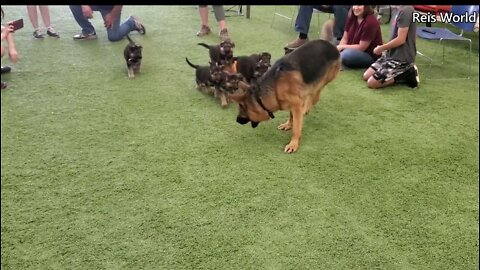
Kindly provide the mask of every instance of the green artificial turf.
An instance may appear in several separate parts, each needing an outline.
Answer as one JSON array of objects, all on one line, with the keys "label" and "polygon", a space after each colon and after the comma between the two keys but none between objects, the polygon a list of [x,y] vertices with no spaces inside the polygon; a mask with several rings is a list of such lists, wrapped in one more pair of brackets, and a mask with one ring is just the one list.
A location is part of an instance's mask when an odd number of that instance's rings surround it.
[{"label": "green artificial turf", "polygon": [[[1,77],[10,86],[1,92],[1,269],[478,269],[479,235],[479,126],[478,33],[472,34],[474,53],[468,59],[468,44],[447,43],[445,63],[429,66],[425,58],[417,57],[422,85],[415,91],[401,84],[382,90],[369,90],[362,78],[363,70],[345,70],[325,89],[318,104],[305,119],[300,150],[293,154],[282,153],[292,134],[275,128],[288,117],[288,112],[276,112],[276,118],[253,128],[236,124],[237,105],[221,108],[217,100],[196,90],[193,69],[184,62],[187,56],[194,64],[208,64],[208,51],[196,42],[218,43],[218,28],[210,12],[211,35],[201,38],[195,37],[200,25],[196,6],[124,6],[122,21],[130,14],[138,15],[145,23],[147,34],[143,36],[133,33],[131,37],[144,47],[143,70],[137,78],[128,80],[123,54],[126,41],[108,42],[99,12],[94,13],[98,39],[93,41],[73,41],[72,36],[80,31],[67,6],[51,6],[52,21],[62,37],[34,41],[25,6],[3,6],[6,21],[24,17],[26,27],[14,34],[20,59],[11,73]],[[229,32],[236,45],[234,53],[240,55],[269,51],[274,60],[282,57],[284,45],[296,36],[288,20],[277,18],[271,26],[275,6],[252,6],[251,19],[235,15],[227,18]],[[417,38],[418,51],[431,54],[438,43]],[[473,77],[468,80],[437,80],[456,75],[465,76],[469,60],[473,62]],[[312,19],[311,39],[318,34],[317,21]],[[389,25],[381,25],[385,42],[389,36]],[[279,8],[287,14],[293,10],[291,6]],[[11,65],[4,58],[1,65]],[[329,16],[322,14],[321,23]]]}]

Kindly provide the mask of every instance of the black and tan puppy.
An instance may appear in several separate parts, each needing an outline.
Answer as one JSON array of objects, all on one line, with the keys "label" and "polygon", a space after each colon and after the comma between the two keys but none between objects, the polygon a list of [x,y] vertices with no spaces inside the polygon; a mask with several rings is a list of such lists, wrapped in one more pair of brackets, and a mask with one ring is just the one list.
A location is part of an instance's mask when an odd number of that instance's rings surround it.
[{"label": "black and tan puppy", "polygon": [[198,43],[198,45],[200,45],[208,49],[209,51],[209,55],[212,62],[217,63],[223,65],[231,65],[233,61],[232,59],[233,57],[233,49],[235,45],[232,41],[228,40],[224,41],[223,41],[218,45],[210,45],[203,43]]},{"label": "black and tan puppy", "polygon": [[252,127],[256,127],[259,122],[274,118],[273,112],[281,110],[290,110],[290,118],[277,128],[281,130],[294,130],[290,141],[283,150],[289,154],[298,150],[301,136],[304,115],[319,101],[320,94],[324,86],[336,78],[340,69],[340,56],[338,50],[329,42],[322,40],[315,40],[307,43],[276,61],[272,67],[256,82],[250,85],[240,82],[240,88],[244,90],[243,93],[228,95],[231,99],[239,103],[239,112],[236,121],[241,124],[251,123]]},{"label": "black and tan puppy", "polygon": [[263,52],[259,54],[254,54],[247,56],[239,56],[233,57],[234,63],[235,63],[235,67],[234,71],[242,74],[247,82],[250,83],[257,79],[265,73],[271,67],[270,60],[272,59],[272,55],[267,52]]},{"label": "black and tan puppy", "polygon": [[239,87],[239,83],[244,80],[244,76],[243,75],[239,73],[229,74],[225,72],[224,71],[225,77],[225,81],[222,88],[223,91],[231,94],[237,92],[237,91]]},{"label": "black and tan puppy", "polygon": [[271,58],[271,54],[267,52],[264,52],[259,54],[253,54],[249,56],[243,56],[233,57],[235,65],[234,71],[242,74],[245,78],[248,83],[252,83],[255,78],[255,80],[265,73],[271,65],[270,62]]},{"label": "black and tan puppy", "polygon": [[136,73],[137,75],[140,71],[142,59],[142,46],[137,44],[127,35],[128,36],[126,36],[129,42],[126,46],[124,50],[124,56],[127,66],[128,77],[130,78],[134,78]]},{"label": "black and tan puppy", "polygon": [[204,66],[196,65],[192,63],[185,57],[187,63],[196,70],[195,74],[195,78],[197,86],[197,89],[203,92],[210,93],[211,91],[211,87],[213,87],[217,84],[223,80],[222,67],[214,63],[210,62],[210,66]]}]

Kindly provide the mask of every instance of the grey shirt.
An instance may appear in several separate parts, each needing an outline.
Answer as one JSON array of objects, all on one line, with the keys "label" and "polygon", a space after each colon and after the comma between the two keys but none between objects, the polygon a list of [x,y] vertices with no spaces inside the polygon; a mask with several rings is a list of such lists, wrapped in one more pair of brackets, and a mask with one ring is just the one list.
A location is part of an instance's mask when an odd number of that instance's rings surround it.
[{"label": "grey shirt", "polygon": [[413,17],[414,7],[410,6],[401,6],[396,15],[392,21],[392,29],[390,41],[398,36],[398,28],[409,27],[408,31],[407,38],[404,44],[398,47],[392,49],[388,52],[388,56],[396,60],[397,60],[409,63],[414,63],[416,55],[416,23],[413,22]]}]

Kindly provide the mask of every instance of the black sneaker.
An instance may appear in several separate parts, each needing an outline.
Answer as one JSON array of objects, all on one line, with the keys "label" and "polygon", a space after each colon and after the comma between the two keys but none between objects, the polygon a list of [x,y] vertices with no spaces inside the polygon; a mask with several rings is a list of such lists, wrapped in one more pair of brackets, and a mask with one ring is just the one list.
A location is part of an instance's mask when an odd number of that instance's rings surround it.
[{"label": "black sneaker", "polygon": [[38,29],[33,32],[33,37],[39,39],[43,39],[44,37],[43,33],[39,30]]},{"label": "black sneaker", "polygon": [[146,29],[142,22],[139,19],[139,18],[135,16],[131,16],[133,19],[135,23],[136,30],[137,30],[139,34],[144,35],[146,34]]},{"label": "black sneaker", "polygon": [[418,72],[418,68],[415,64],[407,71],[408,73],[405,79],[406,82],[409,87],[413,88],[417,88],[420,82],[419,74]]},{"label": "black sneaker", "polygon": [[57,32],[51,27],[47,29],[47,35],[51,37],[56,37],[56,38],[60,37],[58,33],[59,32]]},{"label": "black sneaker", "polygon": [[11,68],[7,66],[3,67],[2,65],[1,70],[1,74],[8,73],[11,71]]}]

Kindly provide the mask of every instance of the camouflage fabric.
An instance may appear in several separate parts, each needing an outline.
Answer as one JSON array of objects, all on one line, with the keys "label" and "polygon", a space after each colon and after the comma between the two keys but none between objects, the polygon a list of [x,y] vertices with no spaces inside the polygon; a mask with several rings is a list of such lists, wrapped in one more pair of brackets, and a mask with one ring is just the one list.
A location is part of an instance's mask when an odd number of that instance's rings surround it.
[{"label": "camouflage fabric", "polygon": [[409,63],[397,60],[391,58],[386,56],[382,56],[375,62],[370,67],[375,70],[373,77],[378,81],[383,83],[392,79],[405,72],[410,69],[413,65],[413,63]]}]

